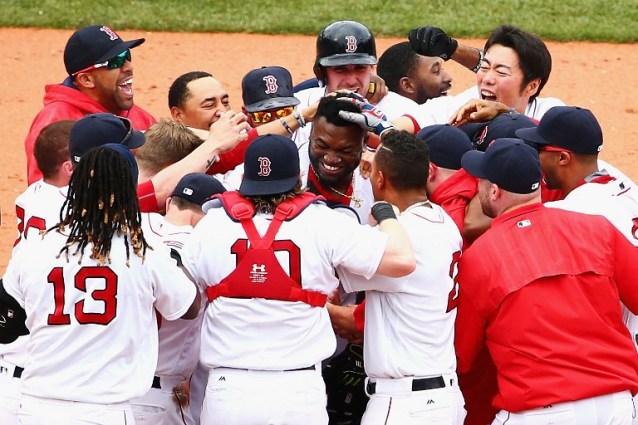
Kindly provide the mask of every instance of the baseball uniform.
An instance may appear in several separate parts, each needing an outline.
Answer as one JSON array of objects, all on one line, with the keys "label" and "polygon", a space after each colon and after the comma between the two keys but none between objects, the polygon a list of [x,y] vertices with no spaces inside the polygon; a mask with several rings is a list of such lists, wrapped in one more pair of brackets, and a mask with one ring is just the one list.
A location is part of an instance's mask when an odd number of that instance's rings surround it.
[{"label": "baseball uniform", "polygon": [[[173,389],[184,381],[190,378],[198,361],[201,323],[202,314],[195,320],[178,319],[173,321],[163,321],[159,330],[159,350],[157,366],[153,383],[144,396],[131,400],[136,424],[140,425],[145,424],[153,425],[162,424],[180,424],[193,425],[194,421],[189,408],[181,409],[174,401]],[[177,226],[166,221],[163,216],[153,213],[143,215],[144,235],[154,234],[161,238],[163,243],[172,250],[179,253],[193,229],[190,225]]]},{"label": "baseball uniform", "polygon": [[[17,197],[15,203],[16,209],[18,236],[14,244],[12,255],[16,255],[24,247],[26,238],[36,239],[40,238],[39,231],[47,229],[60,221],[60,210],[65,200],[68,187],[58,187],[47,183],[42,180],[38,180]],[[20,337],[12,343],[0,346],[0,423],[6,425],[17,424],[21,382],[20,378],[23,372],[27,355],[27,343],[29,335]]]},{"label": "baseball uniform", "polygon": [[[178,319],[190,308],[197,290],[169,257],[168,249],[154,241],[143,259],[131,254],[129,267],[125,266],[126,252],[122,236],[114,235],[111,248],[112,263],[102,267],[86,253],[81,260],[71,247],[68,262],[65,253],[56,258],[67,236],[54,230],[42,238],[30,238],[23,242],[25,246],[10,261],[3,280],[7,293],[16,299],[27,312],[26,324],[30,332],[27,348],[28,355],[22,379],[23,400],[20,414],[21,420],[39,420],[41,424],[70,423],[89,414],[96,423],[132,423],[129,400],[145,393],[151,385],[157,359],[157,342],[156,321],[153,306],[168,320]],[[34,254],[39,252],[38,261],[32,261]]]},{"label": "baseball uniform", "polygon": [[499,391],[493,403],[500,410],[493,424],[546,424],[566,416],[570,418],[566,423],[581,424],[611,423],[612,418],[630,425],[633,408],[631,397],[638,389],[638,356],[622,320],[621,300],[633,311],[638,311],[638,292],[635,287],[635,277],[638,272],[638,251],[604,218],[530,204],[513,209],[495,218],[490,229],[463,254],[459,264],[460,291],[456,326],[458,368],[461,373],[471,369],[478,353],[486,345],[496,365]]},{"label": "baseball uniform", "polygon": [[[446,124],[455,112],[468,101],[481,98],[479,91],[478,86],[473,86],[454,96],[443,96],[431,99],[405,113],[417,122],[420,128],[436,124]],[[540,120],[547,110],[555,106],[563,106],[564,104],[561,100],[551,97],[546,98],[536,98],[527,105],[524,115],[536,120]]]},{"label": "baseball uniform", "polygon": [[463,401],[456,375],[456,361],[454,349],[454,323],[456,316],[454,300],[457,290],[454,280],[456,265],[461,253],[462,238],[454,222],[440,206],[427,202],[415,204],[406,209],[397,219],[408,231],[417,261],[416,271],[402,278],[376,277],[367,279],[338,268],[338,274],[345,289],[349,291],[366,291],[364,362],[369,379],[367,389],[371,396],[361,423],[365,425],[380,424],[407,424],[440,423],[462,425],[464,416]]},{"label": "baseball uniform", "polygon": [[[326,309],[299,302],[260,298],[219,297],[210,302],[205,312],[202,333],[200,361],[211,369],[201,419],[204,425],[212,423],[294,423],[327,424],[325,387],[320,374],[320,363],[335,351],[335,338]],[[273,243],[276,258],[286,275],[294,277],[304,290],[329,295],[337,288],[338,281],[333,267],[338,265],[369,278],[374,274],[384,251],[386,236],[377,230],[366,226],[353,225],[352,219],[323,205],[312,203],[296,216],[283,222]],[[246,233],[240,224],[232,220],[223,208],[211,208],[201,221],[184,247],[182,259],[186,268],[203,288],[215,286],[235,269],[238,259],[247,251]],[[263,235],[271,222],[271,215],[257,214],[253,219],[257,231]],[[263,273],[263,265],[253,264],[254,273]],[[210,243],[210,234],[215,234],[215,243]]]}]

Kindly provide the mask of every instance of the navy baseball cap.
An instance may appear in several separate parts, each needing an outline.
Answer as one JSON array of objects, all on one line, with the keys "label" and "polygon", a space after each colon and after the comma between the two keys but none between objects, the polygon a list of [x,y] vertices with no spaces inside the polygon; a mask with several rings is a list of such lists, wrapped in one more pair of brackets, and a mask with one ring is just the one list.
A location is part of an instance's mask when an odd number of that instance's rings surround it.
[{"label": "navy baseball cap", "polygon": [[425,142],[429,148],[430,161],[439,167],[457,170],[461,169],[461,158],[465,152],[472,150],[472,144],[468,136],[461,130],[455,127],[446,124],[444,125],[431,125],[422,129],[417,133],[417,137]]},{"label": "navy baseball cap", "polygon": [[122,40],[116,32],[107,26],[99,25],[94,25],[79,29],[73,33],[67,42],[64,52],[64,62],[67,73],[72,75],[93,65],[104,62],[115,57],[128,49],[141,45],[145,40],[144,38],[136,39],[129,41]]},{"label": "navy baseball cap", "polygon": [[522,128],[528,128],[537,126],[536,122],[522,114],[517,114],[503,113],[487,123],[471,123],[463,125],[459,128],[465,132],[470,138],[476,150],[485,151],[491,142],[496,139],[505,138],[517,138],[516,131]]},{"label": "navy baseball cap", "polygon": [[92,149],[109,143],[125,145],[128,149],[133,149],[138,148],[144,144],[145,138],[143,133],[133,129],[131,122],[126,118],[120,117],[110,113],[99,113],[86,116],[79,120],[71,127],[69,139],[69,151],[72,162],[78,164],[82,156]]},{"label": "navy baseball cap", "polygon": [[246,74],[242,80],[242,98],[247,112],[255,112],[298,105],[300,103],[298,99],[294,97],[292,79],[290,72],[285,68],[277,66],[271,66],[252,70]]},{"label": "navy baseball cap", "polygon": [[173,191],[171,196],[175,197],[175,196],[183,198],[201,206],[210,197],[216,194],[220,194],[226,191],[225,187],[213,176],[202,173],[190,173],[182,177]]},{"label": "navy baseball cap", "polygon": [[259,137],[252,142],[246,150],[244,164],[244,174],[239,189],[240,194],[248,196],[254,196],[278,194],[290,191],[295,187],[299,179],[300,172],[299,155],[295,143],[288,138],[280,135],[267,134]]},{"label": "navy baseball cap", "polygon": [[537,128],[523,129],[516,131],[516,137],[541,145],[551,145],[578,153],[589,154],[595,154],[601,151],[603,144],[602,130],[597,120],[591,111],[587,109],[573,106],[557,106],[548,110],[542,118]]},{"label": "navy baseball cap", "polygon": [[526,144],[523,140],[511,138],[495,139],[488,147],[485,152],[474,150],[465,153],[462,158],[462,166],[468,173],[476,177],[488,180],[506,191],[522,194],[531,193],[539,189],[541,178],[541,168],[537,150]]},{"label": "navy baseball cap", "polygon": [[109,143],[103,146],[104,148],[112,150],[118,153],[125,159],[128,164],[130,168],[132,177],[134,182],[137,183],[138,179],[139,171],[137,163],[133,155],[129,149],[125,145],[119,144]]}]

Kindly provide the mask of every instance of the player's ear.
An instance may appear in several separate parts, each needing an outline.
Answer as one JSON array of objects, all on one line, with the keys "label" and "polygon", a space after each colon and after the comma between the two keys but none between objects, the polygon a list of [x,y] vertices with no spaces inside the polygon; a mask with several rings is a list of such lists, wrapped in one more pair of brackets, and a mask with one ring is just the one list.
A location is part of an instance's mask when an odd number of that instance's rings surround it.
[{"label": "player's ear", "polygon": [[559,165],[563,165],[564,166],[570,163],[572,158],[572,152],[562,151],[559,154],[558,161]]},{"label": "player's ear", "polygon": [[168,212],[169,208],[170,204],[171,206],[171,201],[172,197],[168,196],[165,202],[165,211]]},{"label": "player's ear", "polygon": [[524,93],[528,96],[532,96],[537,93],[538,90],[541,82],[541,78],[536,78],[529,82],[525,88]]},{"label": "player's ear", "polygon": [[429,162],[429,168],[427,181],[429,182],[433,181],[436,176],[436,174],[438,171],[438,167],[434,164],[431,162]]},{"label": "player's ear", "polygon": [[180,123],[183,123],[183,118],[184,114],[182,110],[176,106],[172,106],[170,109],[171,115],[173,120]]},{"label": "player's ear", "polygon": [[60,168],[63,174],[70,179],[74,169],[73,164],[70,160],[66,160],[68,161],[64,161],[61,165]]},{"label": "player's ear", "polygon": [[411,78],[407,77],[402,77],[399,81],[399,85],[404,92],[412,94],[414,93],[414,86]]},{"label": "player's ear", "polygon": [[74,81],[75,85],[79,87],[89,88],[93,88],[95,87],[95,83],[93,77],[93,75],[89,72],[80,72],[75,76]]}]

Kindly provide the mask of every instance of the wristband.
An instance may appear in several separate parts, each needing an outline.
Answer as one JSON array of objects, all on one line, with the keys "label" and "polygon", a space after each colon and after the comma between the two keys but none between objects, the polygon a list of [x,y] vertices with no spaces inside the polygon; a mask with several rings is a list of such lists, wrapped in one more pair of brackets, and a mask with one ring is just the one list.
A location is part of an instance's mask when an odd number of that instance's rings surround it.
[{"label": "wristband", "polygon": [[296,107],[293,111],[293,115],[296,119],[300,127],[301,128],[302,128],[306,126],[306,123],[302,115],[298,110]]},{"label": "wristband", "polygon": [[478,62],[474,68],[471,68],[471,71],[475,73],[477,73],[480,69],[485,57],[484,51],[480,49],[477,49],[479,53],[480,56]]},{"label": "wristband", "polygon": [[282,125],[288,132],[291,135],[295,134],[294,133],[293,129],[289,126],[283,118],[279,118],[279,121]]},{"label": "wristband", "polygon": [[373,204],[371,210],[371,214],[380,225],[384,220],[389,219],[396,219],[396,215],[393,208],[391,204],[385,201],[378,201]]}]

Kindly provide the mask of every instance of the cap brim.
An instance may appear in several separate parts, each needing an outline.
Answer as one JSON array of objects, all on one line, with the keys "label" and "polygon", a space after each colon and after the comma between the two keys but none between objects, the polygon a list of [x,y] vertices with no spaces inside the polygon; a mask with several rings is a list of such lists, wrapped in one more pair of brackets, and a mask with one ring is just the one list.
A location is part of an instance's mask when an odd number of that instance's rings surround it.
[{"label": "cap brim", "polygon": [[467,152],[462,156],[461,161],[462,168],[469,174],[475,177],[485,179],[487,178],[485,167],[485,163],[484,158],[485,153],[480,151],[473,150]]},{"label": "cap brim", "polygon": [[94,62],[96,63],[100,63],[108,60],[113,58],[128,49],[131,49],[140,45],[145,42],[145,38],[138,39],[127,41],[119,44],[115,46],[105,54],[101,57]]},{"label": "cap brim", "polygon": [[259,102],[249,105],[245,106],[247,112],[255,112],[286,107],[299,105],[300,101],[295,97],[277,97],[263,100]]},{"label": "cap brim", "polygon": [[368,54],[356,53],[348,53],[344,54],[339,54],[319,59],[319,63],[321,66],[328,67],[336,66],[353,65],[361,64],[362,65],[373,65],[377,64],[377,60],[375,57]]},{"label": "cap brim", "polygon": [[254,181],[244,178],[241,183],[239,189],[239,193],[245,196],[257,196],[278,194],[287,192],[293,189],[296,185],[299,179],[298,175],[284,179],[271,181]]},{"label": "cap brim", "polygon": [[130,149],[135,149],[141,147],[145,142],[145,137],[143,133],[139,131],[135,130],[134,130],[131,135],[131,136],[127,141],[125,145]]},{"label": "cap brim", "polygon": [[519,129],[515,131],[515,135],[519,138],[525,141],[532,142],[536,144],[546,145],[551,143],[542,137],[538,132],[538,127],[531,127],[529,128],[525,128]]}]

